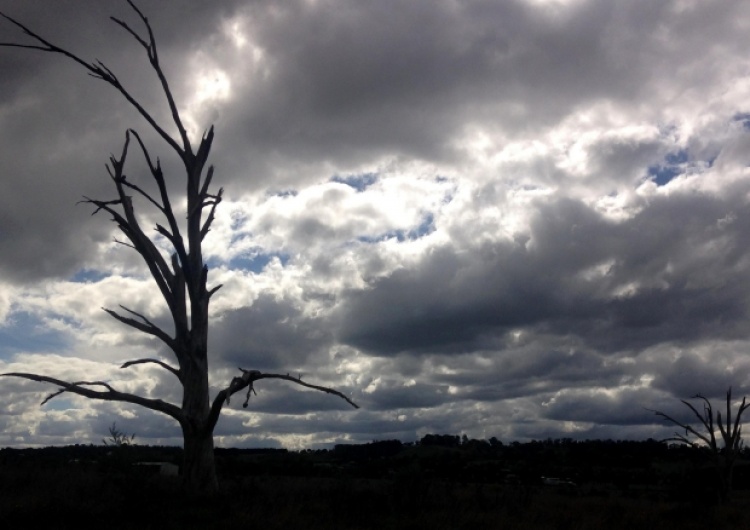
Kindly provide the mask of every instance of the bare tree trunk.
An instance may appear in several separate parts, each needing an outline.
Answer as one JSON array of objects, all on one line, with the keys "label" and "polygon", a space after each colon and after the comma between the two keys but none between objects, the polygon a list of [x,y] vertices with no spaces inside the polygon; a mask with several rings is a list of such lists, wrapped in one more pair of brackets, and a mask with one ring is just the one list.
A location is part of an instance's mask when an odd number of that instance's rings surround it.
[{"label": "bare tree trunk", "polygon": [[184,448],[184,457],[182,471],[182,476],[184,484],[188,493],[201,496],[209,496],[218,492],[218,481],[215,467],[213,437],[212,433],[208,433],[203,429],[197,431],[187,425],[183,428]]},{"label": "bare tree trunk", "polygon": [[728,502],[731,498],[732,492],[732,488],[734,464],[734,459],[731,459],[726,456],[720,456],[717,466],[720,471],[720,499],[722,503]]},{"label": "bare tree trunk", "polygon": [[208,423],[209,411],[209,390],[207,361],[205,353],[199,352],[189,356],[189,361],[183,365],[183,379],[184,383],[182,409],[185,414],[185,419],[182,424],[184,451],[184,457],[182,475],[186,490],[192,494],[209,495],[216,493],[218,489],[218,483],[215,465],[213,448],[213,426]]}]

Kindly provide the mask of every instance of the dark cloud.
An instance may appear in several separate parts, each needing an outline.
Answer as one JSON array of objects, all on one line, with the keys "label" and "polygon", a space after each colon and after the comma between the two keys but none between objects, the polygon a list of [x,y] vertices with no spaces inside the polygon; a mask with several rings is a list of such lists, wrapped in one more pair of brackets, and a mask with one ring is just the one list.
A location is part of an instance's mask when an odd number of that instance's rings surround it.
[{"label": "dark cloud", "polygon": [[[572,335],[604,351],[633,350],[668,341],[689,341],[707,337],[726,338],[742,336],[747,310],[747,247],[739,246],[747,219],[747,208],[735,199],[678,194],[644,204],[641,212],[621,223],[609,220],[581,202],[564,199],[541,206],[530,226],[529,243],[499,242],[461,252],[447,246],[424,257],[414,268],[397,270],[389,276],[375,280],[366,290],[350,292],[340,311],[339,339],[378,355],[390,355],[401,352],[432,353],[448,350],[464,352],[488,347],[493,339],[515,328]],[[721,225],[728,212],[732,212],[731,225]]]},{"label": "dark cloud", "polygon": [[406,386],[403,380],[391,380],[380,383],[374,391],[365,395],[360,399],[362,406],[370,410],[384,410],[437,407],[443,404],[453,401],[454,397],[449,394],[447,385],[438,385],[421,382]]},{"label": "dark cloud", "polygon": [[544,405],[543,417],[560,421],[566,421],[592,423],[600,425],[641,425],[654,413],[646,409],[657,406],[661,399],[657,393],[645,391],[641,389],[627,389],[612,392],[593,390],[572,391],[568,392],[564,391]]},{"label": "dark cloud", "polygon": [[[680,355],[675,359],[664,358],[659,360],[651,387],[668,392],[683,399],[697,394],[701,394],[712,399],[721,399],[728,388],[733,387],[736,395],[743,395],[750,386],[750,367],[747,363],[745,351],[737,352],[734,347],[727,348],[720,345],[713,345],[708,352],[689,351]],[[740,359],[734,357],[739,353]]]},{"label": "dark cloud", "polygon": [[[249,32],[264,56],[263,70],[249,74],[248,95],[228,122],[223,147],[246,156],[235,157],[228,173],[244,177],[242,185],[258,185],[277,173],[271,164],[288,165],[292,159],[308,163],[335,159],[344,164],[389,153],[432,160],[456,159],[454,142],[469,124],[494,122],[505,131],[527,131],[554,124],[579,104],[598,98],[632,101],[656,89],[674,73],[668,66],[680,49],[678,42],[691,39],[690,46],[705,46],[704,36],[670,33],[667,45],[659,21],[674,16],[672,5],[638,2],[616,5],[606,2],[577,2],[558,15],[522,2],[473,2],[459,6],[452,2],[385,2],[373,4],[346,2],[314,7],[304,2],[267,6],[255,4],[245,10]],[[705,16],[711,19],[710,30],[718,32],[719,20],[732,17],[730,8],[718,14],[697,9],[683,16],[692,20]]]},{"label": "dark cloud", "polygon": [[221,359],[220,364],[264,371],[293,370],[304,367],[307,359],[318,354],[331,344],[332,338],[326,326],[318,319],[306,317],[292,300],[278,300],[271,295],[261,295],[251,306],[227,312],[215,324],[211,333],[209,347],[216,357]]}]

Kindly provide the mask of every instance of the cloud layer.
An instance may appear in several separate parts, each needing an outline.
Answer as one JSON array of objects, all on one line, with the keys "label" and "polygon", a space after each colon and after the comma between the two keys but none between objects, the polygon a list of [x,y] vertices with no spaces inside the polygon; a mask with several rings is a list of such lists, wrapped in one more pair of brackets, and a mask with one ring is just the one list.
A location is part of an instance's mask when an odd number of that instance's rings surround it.
[{"label": "cloud layer", "polygon": [[[354,413],[332,398],[265,381],[246,411],[232,404],[216,429],[220,445],[311,446],[386,438],[414,439],[433,431],[507,440],[554,437],[664,438],[672,432],[643,407],[679,413],[678,400],[700,392],[718,399],[730,384],[737,394],[750,391],[748,348],[750,276],[750,107],[750,6],[740,0],[698,1],[518,0],[352,2],[343,0],[138,2],[154,26],[163,63],[193,139],[215,123],[214,165],[227,195],[204,247],[213,284],[224,283],[213,304],[211,388],[221,390],[240,367],[294,373],[344,390],[363,406]],[[120,151],[126,127],[137,128],[163,162],[176,205],[183,194],[179,164],[143,120],[113,91],[62,58],[16,48],[0,48],[0,178],[0,371],[34,371],[75,380],[94,377],[145,395],[180,400],[170,376],[151,366],[119,371],[119,362],[145,356],[169,356],[153,340],[130,332],[99,309],[122,304],[167,323],[167,310],[134,252],[113,242],[113,224],[76,202],[84,195],[108,200],[114,193],[103,167],[109,153]],[[142,410],[70,398],[37,407],[50,388],[3,379],[0,446],[99,442],[113,420],[143,443],[179,443],[179,432],[169,420]],[[126,3],[110,0],[83,7],[79,3],[0,0],[0,10],[86,58],[99,58],[109,65],[161,123],[169,124],[169,112],[140,47],[106,18],[112,15],[136,22]],[[29,42],[16,28],[3,20],[0,41]],[[128,179],[148,187],[143,163],[133,159]],[[159,222],[155,212],[140,204],[146,225]]]}]

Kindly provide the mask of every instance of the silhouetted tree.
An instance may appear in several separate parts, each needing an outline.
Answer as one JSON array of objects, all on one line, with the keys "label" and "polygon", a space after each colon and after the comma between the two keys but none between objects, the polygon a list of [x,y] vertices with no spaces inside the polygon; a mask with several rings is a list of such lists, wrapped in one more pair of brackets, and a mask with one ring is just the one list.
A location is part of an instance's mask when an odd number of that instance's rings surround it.
[{"label": "silhouetted tree", "polygon": [[[700,393],[692,397],[703,401],[703,409],[702,413],[692,404],[685,400],[681,400],[692,412],[701,424],[701,428],[697,429],[687,423],[680,422],[666,413],[659,411],[651,411],[684,430],[684,435],[679,432],[664,441],[674,441],[695,447],[706,447],[710,452],[716,467],[718,482],[718,493],[722,501],[729,500],[731,495],[733,471],[736,460],[743,447],[741,417],[745,410],[750,406],[743,397],[733,421],[731,399],[732,391],[730,386],[726,394],[726,414],[723,420],[721,411],[717,410],[715,415],[710,401]],[[723,442],[723,447],[719,447],[716,432],[717,426]]]},{"label": "silhouetted tree", "polygon": [[[240,368],[241,375],[233,378],[210,402],[208,374],[209,364],[207,347],[209,324],[209,301],[222,285],[207,288],[208,270],[203,258],[202,243],[212,225],[216,209],[222,200],[223,190],[211,191],[214,168],[207,163],[214,136],[213,126],[208,129],[196,146],[191,142],[161,66],[153,32],[149,21],[131,0],[126,0],[146,29],[144,36],[121,19],[110,18],[142,47],[159,82],[178,134],[173,137],[126,88],[112,70],[99,60],[88,62],[43,38],[18,21],[4,14],[0,15],[33,39],[34,44],[0,43],[0,46],[37,50],[61,55],[74,61],[96,79],[103,81],[118,91],[177,155],[184,166],[187,194],[187,219],[184,225],[178,222],[159,159],[153,157],[136,131],[127,129],[120,157],[111,155],[107,169],[116,192],[115,199],[102,200],[85,197],[83,202],[109,214],[127,240],[119,242],[140,254],[168,307],[175,328],[171,334],[146,316],[124,306],[118,311],[103,309],[113,318],[164,343],[173,354],[176,366],[156,358],[140,358],[123,363],[122,368],[145,363],[155,364],[171,373],[184,389],[181,405],[116,390],[110,383],[102,381],[65,381],[45,375],[18,372],[2,374],[57,385],[60,389],[46,397],[42,404],[63,393],[68,392],[94,399],[132,403],[168,415],[180,424],[184,441],[183,476],[189,491],[202,494],[214,493],[218,487],[214,458],[213,432],[222,409],[232,395],[247,388],[246,407],[255,382],[264,379],[282,379],[298,385],[338,396],[353,406],[358,406],[339,391],[305,382],[287,374],[268,373]],[[136,214],[134,196],[144,200],[161,214],[165,224],[156,224],[156,230],[171,246],[171,256],[165,256],[143,230]],[[151,193],[126,179],[125,162],[133,139],[142,153],[156,185],[157,193]]]},{"label": "silhouetted tree", "polygon": [[420,445],[427,446],[436,446],[456,448],[460,446],[461,438],[457,435],[426,434],[420,439]]},{"label": "silhouetted tree", "polygon": [[123,431],[119,430],[116,426],[116,422],[112,422],[114,423],[108,428],[110,435],[109,439],[102,439],[103,443],[108,446],[119,447],[128,446],[132,444],[135,438],[135,433],[129,436]]}]

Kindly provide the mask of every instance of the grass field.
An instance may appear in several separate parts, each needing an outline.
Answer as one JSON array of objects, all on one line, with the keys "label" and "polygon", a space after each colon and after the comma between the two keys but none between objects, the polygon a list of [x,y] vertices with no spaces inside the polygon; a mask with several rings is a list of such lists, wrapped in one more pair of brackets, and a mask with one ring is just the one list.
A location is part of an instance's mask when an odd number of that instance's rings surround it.
[{"label": "grass field", "polygon": [[41,518],[58,522],[49,528],[71,529],[96,528],[109,530],[130,528],[163,530],[191,528],[212,529],[246,528],[277,529],[468,529],[589,529],[732,530],[750,528],[750,496],[740,491],[731,504],[720,506],[691,502],[673,502],[624,497],[619,495],[601,496],[571,495],[536,487],[430,481],[411,476],[374,480],[347,477],[331,478],[267,476],[234,478],[222,482],[221,494],[211,499],[192,499],[184,496],[177,478],[139,476],[129,473],[107,473],[78,466],[64,466],[54,469],[0,469],[0,520],[5,529],[28,528]]}]

